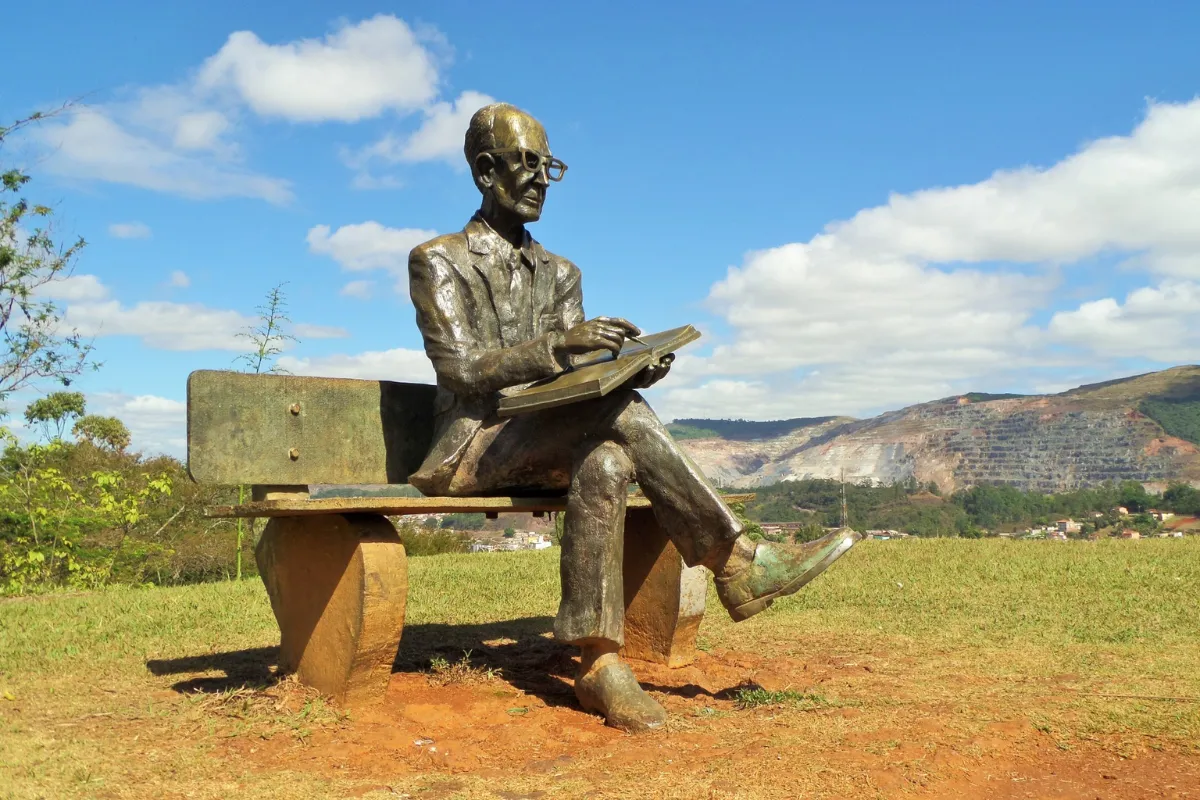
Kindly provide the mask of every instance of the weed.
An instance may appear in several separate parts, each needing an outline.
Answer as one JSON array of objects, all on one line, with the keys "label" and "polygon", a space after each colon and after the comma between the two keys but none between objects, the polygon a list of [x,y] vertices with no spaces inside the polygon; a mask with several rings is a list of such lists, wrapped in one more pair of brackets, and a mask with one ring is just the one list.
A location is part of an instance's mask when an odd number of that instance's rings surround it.
[{"label": "weed", "polygon": [[816,693],[805,693],[790,689],[780,690],[768,690],[756,685],[737,687],[733,692],[733,698],[740,709],[744,710],[766,706],[783,706],[805,710],[811,710],[831,705],[824,696]]},{"label": "weed", "polygon": [[440,656],[432,657],[430,664],[430,680],[438,685],[469,685],[492,681],[499,675],[500,670],[495,668],[476,667],[470,662],[471,651],[465,651],[462,657],[459,661],[452,663]]}]

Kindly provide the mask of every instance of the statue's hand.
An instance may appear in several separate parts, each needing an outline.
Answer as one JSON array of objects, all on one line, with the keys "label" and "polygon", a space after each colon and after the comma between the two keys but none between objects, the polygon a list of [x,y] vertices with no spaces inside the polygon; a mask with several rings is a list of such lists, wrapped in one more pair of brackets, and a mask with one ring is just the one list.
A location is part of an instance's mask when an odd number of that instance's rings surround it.
[{"label": "statue's hand", "polygon": [[627,335],[640,335],[640,328],[623,319],[608,317],[598,317],[575,326],[565,333],[565,347],[569,354],[580,354],[605,349],[609,350],[615,355],[619,352]]},{"label": "statue's hand", "polygon": [[674,354],[667,354],[656,364],[649,365],[639,372],[630,382],[631,388],[640,389],[648,388],[656,383],[666,376],[674,359]]}]

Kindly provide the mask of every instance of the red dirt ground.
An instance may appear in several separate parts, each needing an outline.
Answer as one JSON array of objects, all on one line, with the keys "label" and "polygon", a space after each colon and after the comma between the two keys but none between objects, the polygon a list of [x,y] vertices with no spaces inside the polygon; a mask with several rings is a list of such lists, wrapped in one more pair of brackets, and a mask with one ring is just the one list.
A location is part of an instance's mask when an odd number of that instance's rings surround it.
[{"label": "red dirt ground", "polygon": [[[638,678],[672,714],[666,731],[633,737],[608,728],[575,704],[569,680],[575,665],[567,650],[545,639],[490,641],[478,663],[500,668],[501,676],[440,685],[426,672],[394,673],[383,704],[354,713],[348,722],[316,731],[301,744],[289,737],[224,739],[222,755],[265,771],[288,769],[357,781],[363,795],[409,776],[438,775],[444,780],[413,795],[392,790],[396,796],[434,798],[477,793],[482,778],[499,798],[618,797],[761,798],[820,797],[1081,800],[1141,800],[1145,798],[1200,798],[1200,757],[1144,744],[1098,740],[1061,742],[1011,703],[1012,694],[994,693],[986,683],[959,675],[923,676],[920,692],[910,691],[915,666],[882,654],[807,653],[802,657],[769,657],[737,651],[702,652],[693,666],[675,670],[633,661]],[[812,692],[837,700],[810,710],[781,707],[738,708],[732,690],[747,685]],[[1032,704],[1066,696],[1071,675],[1056,684],[1033,687]]]}]

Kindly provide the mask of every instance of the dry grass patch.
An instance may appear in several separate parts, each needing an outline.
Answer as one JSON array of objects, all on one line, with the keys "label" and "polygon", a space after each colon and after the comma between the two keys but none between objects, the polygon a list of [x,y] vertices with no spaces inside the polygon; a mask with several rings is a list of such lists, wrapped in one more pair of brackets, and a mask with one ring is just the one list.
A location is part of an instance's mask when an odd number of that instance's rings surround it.
[{"label": "dry grass patch", "polygon": [[499,668],[473,665],[471,661],[471,651],[466,651],[458,661],[452,662],[441,656],[435,656],[430,661],[430,682],[436,685],[444,686],[449,685],[471,685],[490,682],[500,676],[501,672]]}]

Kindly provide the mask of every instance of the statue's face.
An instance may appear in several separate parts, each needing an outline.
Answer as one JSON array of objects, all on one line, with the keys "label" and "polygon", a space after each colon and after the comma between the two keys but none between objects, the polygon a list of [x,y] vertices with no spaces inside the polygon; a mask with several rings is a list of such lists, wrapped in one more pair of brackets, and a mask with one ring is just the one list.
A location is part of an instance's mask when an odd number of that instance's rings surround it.
[{"label": "statue's face", "polygon": [[[490,159],[490,169],[480,169],[480,177],[486,192],[490,191],[500,207],[512,213],[525,222],[534,222],[540,218],[549,182],[545,169],[529,170],[523,162],[521,154],[512,152],[487,156],[484,165]],[[545,131],[539,122],[521,113],[497,120],[495,131],[496,150],[523,148],[546,156],[551,155]]]}]

